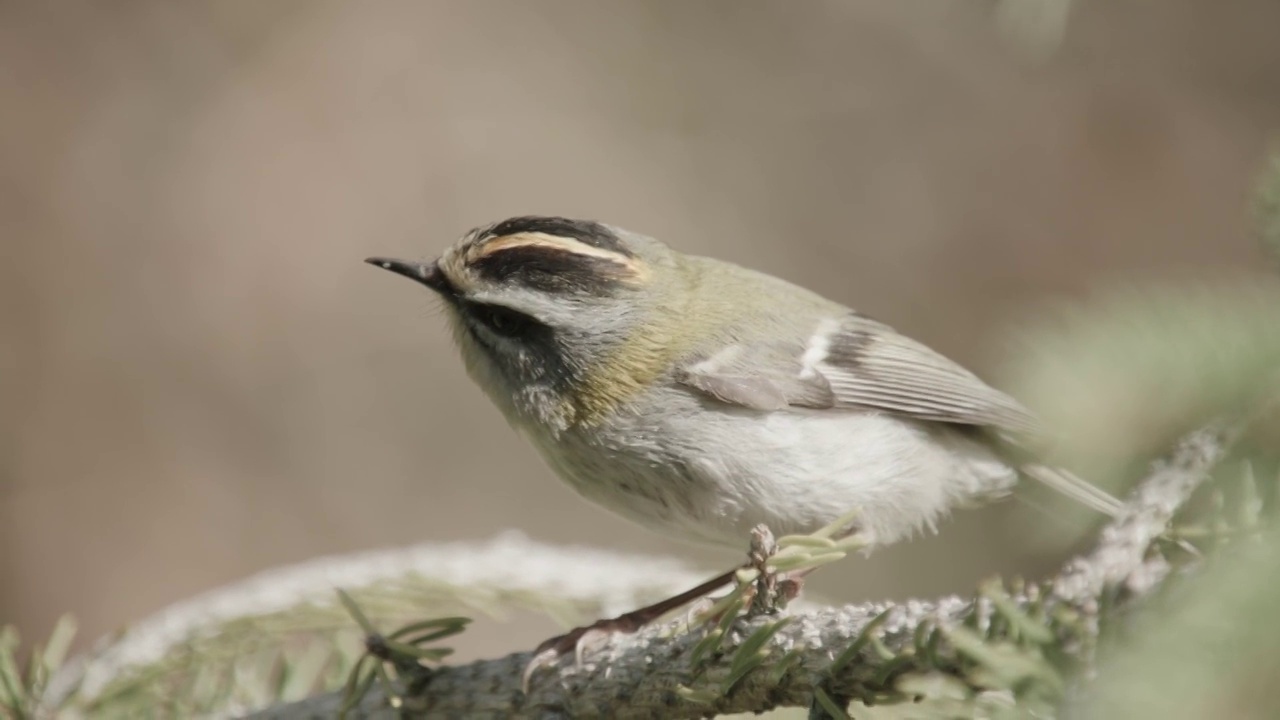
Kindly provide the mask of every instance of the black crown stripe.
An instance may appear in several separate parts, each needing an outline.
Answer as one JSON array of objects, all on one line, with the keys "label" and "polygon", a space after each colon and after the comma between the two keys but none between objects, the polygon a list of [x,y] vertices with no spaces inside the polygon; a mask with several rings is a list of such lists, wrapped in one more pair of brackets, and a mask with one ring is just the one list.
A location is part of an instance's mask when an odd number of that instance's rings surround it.
[{"label": "black crown stripe", "polygon": [[481,237],[499,237],[523,233],[540,233],[573,239],[593,247],[618,253],[627,257],[634,257],[633,253],[625,246],[617,235],[603,224],[588,220],[578,220],[553,216],[521,216],[511,218],[494,224],[481,233]]}]

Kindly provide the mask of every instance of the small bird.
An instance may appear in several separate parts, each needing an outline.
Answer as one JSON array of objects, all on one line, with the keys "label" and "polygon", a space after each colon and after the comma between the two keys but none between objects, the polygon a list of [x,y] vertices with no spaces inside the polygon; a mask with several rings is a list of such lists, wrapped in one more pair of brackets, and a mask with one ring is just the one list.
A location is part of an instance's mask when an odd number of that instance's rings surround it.
[{"label": "small bird", "polygon": [[853,530],[875,547],[928,531],[953,508],[975,505],[1006,495],[1022,476],[1030,476],[1103,513],[1114,514],[1120,503],[1103,491],[1068,473],[1029,459],[1044,433],[1029,410],[940,354],[873,319],[784,280],[719,260],[679,253],[656,239],[595,221],[526,215],[472,229],[433,262],[370,258],[367,262],[416,280],[440,296],[468,372],[518,431],[527,436],[554,472],[584,497],[663,535],[741,548],[759,523],[778,534],[809,533],[857,509]]}]

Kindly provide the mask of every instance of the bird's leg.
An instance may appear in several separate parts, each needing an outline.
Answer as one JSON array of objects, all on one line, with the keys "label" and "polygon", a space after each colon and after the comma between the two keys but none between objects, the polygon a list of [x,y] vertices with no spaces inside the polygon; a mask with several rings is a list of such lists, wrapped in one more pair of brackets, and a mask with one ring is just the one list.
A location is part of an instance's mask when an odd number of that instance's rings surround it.
[{"label": "bird's leg", "polygon": [[[803,586],[804,578],[817,567],[781,572],[769,567],[769,561],[778,551],[778,546],[768,526],[761,524],[753,528],[748,562],[675,596],[613,618],[603,619],[544,641],[536,649],[523,674],[522,686],[527,694],[532,675],[539,669],[571,651],[580,665],[584,645],[592,638],[609,635],[634,633],[665,614],[737,581],[750,583],[741,594],[748,615],[777,612],[798,596]],[[701,617],[703,622],[718,622],[723,615],[722,611]],[[738,576],[744,570],[755,571],[750,581]],[[841,538],[856,534],[856,529],[841,533]]]},{"label": "bird's leg", "polygon": [[523,681],[526,691],[532,674],[541,667],[572,651],[580,663],[583,647],[589,639],[604,635],[634,633],[669,612],[733,583],[742,569],[755,569],[757,573],[752,588],[748,588],[750,612],[770,612],[778,606],[793,598],[799,589],[798,583],[793,586],[787,578],[780,579],[778,574],[767,568],[767,561],[778,550],[772,534],[764,524],[754,527],[748,562],[675,596],[613,618],[603,619],[544,641],[535,649],[533,658],[524,671]]},{"label": "bird's leg", "polygon": [[661,616],[726,585],[733,581],[737,568],[713,578],[687,591],[647,606],[610,619],[601,619],[590,625],[576,628],[565,634],[544,641],[535,651],[535,655],[554,650],[557,655],[563,655],[576,648],[579,642],[590,633],[634,633]]},{"label": "bird's leg", "polygon": [[582,647],[587,639],[594,636],[621,633],[628,634],[636,632],[649,623],[669,612],[731,583],[739,569],[735,568],[680,594],[613,618],[599,620],[592,624],[574,629],[565,634],[548,639],[537,647],[523,674],[523,685],[527,693],[530,678],[537,669],[552,662],[572,650],[580,663]]}]

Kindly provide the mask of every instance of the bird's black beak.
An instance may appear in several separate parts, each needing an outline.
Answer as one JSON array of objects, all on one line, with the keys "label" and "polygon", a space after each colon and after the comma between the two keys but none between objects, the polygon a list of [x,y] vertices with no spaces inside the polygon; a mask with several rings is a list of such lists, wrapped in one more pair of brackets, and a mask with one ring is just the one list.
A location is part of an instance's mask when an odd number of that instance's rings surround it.
[{"label": "bird's black beak", "polygon": [[456,294],[453,287],[436,262],[424,263],[385,258],[367,258],[364,262],[415,280],[443,296],[450,297]]}]

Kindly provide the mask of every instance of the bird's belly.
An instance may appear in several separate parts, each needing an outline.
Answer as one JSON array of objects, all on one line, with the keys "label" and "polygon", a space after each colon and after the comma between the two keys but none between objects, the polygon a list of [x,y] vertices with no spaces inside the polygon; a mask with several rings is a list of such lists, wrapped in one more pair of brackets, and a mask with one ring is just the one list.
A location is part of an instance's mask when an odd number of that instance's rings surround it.
[{"label": "bird's belly", "polygon": [[810,532],[854,510],[859,524],[880,544],[897,541],[933,524],[952,507],[974,497],[1006,489],[1016,481],[1016,473],[981,445],[945,427],[874,413],[842,412],[777,412],[773,413],[703,413],[696,417],[668,416],[661,427],[630,427],[584,439],[565,438],[542,449],[554,470],[583,496],[651,529],[685,539],[745,548],[750,528],[764,522],[776,535]]}]

